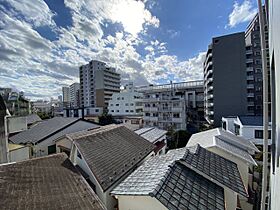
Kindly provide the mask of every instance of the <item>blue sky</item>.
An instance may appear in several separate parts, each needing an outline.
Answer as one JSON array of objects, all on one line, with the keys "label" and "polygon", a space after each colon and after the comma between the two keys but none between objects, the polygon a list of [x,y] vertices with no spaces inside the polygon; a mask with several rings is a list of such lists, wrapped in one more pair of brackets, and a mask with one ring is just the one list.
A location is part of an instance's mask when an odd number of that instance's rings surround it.
[{"label": "blue sky", "polygon": [[165,83],[172,79],[174,82],[202,79],[202,64],[207,47],[212,37],[246,30],[247,25],[256,12],[256,1],[246,0],[231,1],[217,0],[208,1],[204,0],[189,1],[185,0],[147,0],[141,1],[125,0],[19,0],[0,0],[0,86],[12,87],[16,90],[22,90],[31,98],[44,98],[61,95],[61,87],[78,81],[78,67],[94,59],[101,60],[116,68],[122,75],[122,84],[132,80],[137,85],[152,83]]}]

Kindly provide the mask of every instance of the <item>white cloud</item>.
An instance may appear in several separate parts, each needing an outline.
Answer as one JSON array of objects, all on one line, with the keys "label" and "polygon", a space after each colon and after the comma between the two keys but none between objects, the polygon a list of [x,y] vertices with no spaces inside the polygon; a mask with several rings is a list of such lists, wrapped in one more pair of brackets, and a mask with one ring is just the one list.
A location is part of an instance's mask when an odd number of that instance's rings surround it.
[{"label": "white cloud", "polygon": [[229,18],[229,22],[227,26],[232,27],[234,27],[239,24],[245,22],[252,20],[254,16],[255,16],[257,12],[257,8],[254,8],[252,3],[250,0],[246,0],[241,4],[240,4],[237,2],[234,3],[233,7],[233,11],[230,13]]},{"label": "white cloud", "polygon": [[52,26],[56,25],[52,18],[55,14],[51,11],[46,3],[42,0],[4,0],[9,4],[18,12],[22,14],[24,16],[25,20],[33,24],[37,27],[47,25]]}]

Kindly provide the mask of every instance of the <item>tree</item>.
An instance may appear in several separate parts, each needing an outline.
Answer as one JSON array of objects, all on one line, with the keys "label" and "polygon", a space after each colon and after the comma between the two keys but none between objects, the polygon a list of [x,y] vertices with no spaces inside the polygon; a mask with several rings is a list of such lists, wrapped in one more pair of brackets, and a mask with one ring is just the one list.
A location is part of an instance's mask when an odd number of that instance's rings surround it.
[{"label": "tree", "polygon": [[102,125],[107,125],[115,123],[115,120],[114,120],[112,115],[107,113],[109,112],[108,111],[104,111],[102,115],[98,117],[99,121],[99,124]]},{"label": "tree", "polygon": [[167,134],[168,138],[168,147],[169,149],[173,149],[185,147],[189,140],[191,136],[192,135],[188,132],[184,130],[175,131],[171,129],[172,130],[169,130]]}]

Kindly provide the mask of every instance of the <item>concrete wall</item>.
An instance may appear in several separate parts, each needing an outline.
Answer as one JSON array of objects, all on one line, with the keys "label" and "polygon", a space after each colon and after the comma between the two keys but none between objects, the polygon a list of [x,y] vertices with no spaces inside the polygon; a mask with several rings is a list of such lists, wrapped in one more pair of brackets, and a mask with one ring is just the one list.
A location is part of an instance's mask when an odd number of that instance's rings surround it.
[{"label": "concrete wall", "polygon": [[26,117],[8,117],[7,120],[8,132],[9,134],[18,132],[22,131],[27,130],[27,121]]},{"label": "concrete wall", "polygon": [[30,159],[30,149],[27,145],[26,147],[24,147],[10,151],[9,154],[9,161],[12,162],[16,162]]},{"label": "concrete wall", "polygon": [[213,44],[213,90],[214,96],[213,100],[214,104],[214,126],[220,126],[222,117],[236,115],[245,115],[247,112],[247,90],[245,50],[245,33],[238,33],[229,35],[215,38],[214,37],[212,42]]},{"label": "concrete wall", "polygon": [[[275,107],[275,112],[273,116],[273,120],[275,123],[275,127],[272,128],[275,134],[273,141],[275,148],[272,160],[275,160],[275,162],[272,162],[272,168],[275,167],[275,171],[271,170],[271,209],[274,210],[279,209],[279,200],[280,178],[280,58],[280,27],[279,23],[280,17],[280,0],[269,0],[269,38],[270,44],[269,42],[271,65],[271,69],[274,69],[275,72],[275,97],[273,100],[272,106]],[[272,64],[274,64],[274,68],[273,68]],[[274,56],[274,61],[272,60]]]},{"label": "concrete wall", "polygon": [[236,210],[237,206],[237,194],[230,190],[226,189],[224,190],[225,202],[225,209],[228,210]]},{"label": "concrete wall", "polygon": [[155,198],[148,196],[117,196],[120,210],[167,210],[167,208],[159,201]]}]

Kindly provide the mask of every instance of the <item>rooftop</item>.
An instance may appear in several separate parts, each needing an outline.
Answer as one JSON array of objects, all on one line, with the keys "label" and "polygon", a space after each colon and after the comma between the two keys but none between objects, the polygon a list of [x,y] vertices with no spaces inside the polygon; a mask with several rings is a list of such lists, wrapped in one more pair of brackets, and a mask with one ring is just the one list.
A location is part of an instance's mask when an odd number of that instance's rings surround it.
[{"label": "rooftop", "polygon": [[[45,120],[39,123],[33,127],[9,138],[9,140],[16,144],[25,143],[36,143],[40,142],[49,137],[55,134],[79,121],[83,120],[79,118],[72,118],[56,117],[51,119]],[[94,127],[99,127],[97,126],[92,123],[93,128]],[[73,132],[77,131],[75,130],[76,131],[71,131]]]},{"label": "rooftop", "polygon": [[243,125],[252,126],[263,126],[263,117],[261,116],[238,116],[238,117]]},{"label": "rooftop", "polygon": [[110,193],[117,195],[148,195],[160,186],[166,179],[168,170],[176,161],[185,166],[189,170],[205,179],[210,180],[218,186],[223,188],[225,187],[243,196],[247,196],[247,193],[242,181],[236,164],[203,148],[196,144],[195,146],[183,148],[176,150],[171,150],[165,155],[152,157],[144,163],[122,182]]},{"label": "rooftop", "polygon": [[153,151],[154,145],[136,134],[132,131],[123,126],[115,125],[108,126],[105,126],[99,129],[95,129],[91,131],[80,132],[69,136],[73,139],[85,161],[97,179],[104,191],[105,191],[125,175],[129,171],[134,169],[146,157]]},{"label": "rooftop", "polygon": [[0,198],[1,208],[6,209],[84,209],[105,210],[105,208],[96,195],[81,175],[67,158],[64,153],[34,159],[6,165],[0,165],[0,181],[1,185],[0,190]]},{"label": "rooftop", "polygon": [[172,210],[185,210],[196,209],[223,210],[225,209],[224,192],[223,188],[219,186],[188,168],[179,163],[175,163],[174,165],[170,167],[165,179],[161,183],[155,190],[152,194],[155,198],[159,200],[167,209]]},{"label": "rooftop", "polygon": [[28,125],[31,124],[42,121],[42,119],[36,114],[31,114],[26,116],[27,123]]},{"label": "rooftop", "polygon": [[165,130],[160,129],[155,127],[151,127],[147,128],[142,128],[135,131],[135,133],[139,135],[147,140],[152,143],[156,143],[157,141],[158,140],[165,135],[166,135],[167,131]]}]

